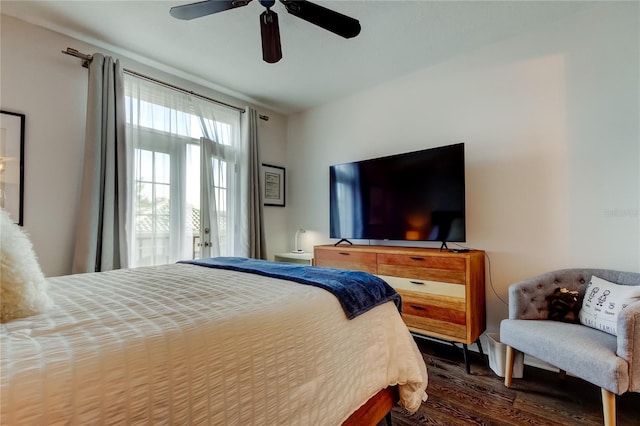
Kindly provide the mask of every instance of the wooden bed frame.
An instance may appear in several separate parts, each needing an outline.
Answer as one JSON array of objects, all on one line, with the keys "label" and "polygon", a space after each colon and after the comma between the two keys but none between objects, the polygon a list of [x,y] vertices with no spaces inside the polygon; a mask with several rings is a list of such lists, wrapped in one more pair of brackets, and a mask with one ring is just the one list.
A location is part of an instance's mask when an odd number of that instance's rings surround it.
[{"label": "wooden bed frame", "polygon": [[[371,398],[345,421],[341,426],[375,426],[384,418],[389,414],[391,410],[399,400],[399,396],[398,385],[383,389]],[[390,426],[389,418],[387,424]]]}]

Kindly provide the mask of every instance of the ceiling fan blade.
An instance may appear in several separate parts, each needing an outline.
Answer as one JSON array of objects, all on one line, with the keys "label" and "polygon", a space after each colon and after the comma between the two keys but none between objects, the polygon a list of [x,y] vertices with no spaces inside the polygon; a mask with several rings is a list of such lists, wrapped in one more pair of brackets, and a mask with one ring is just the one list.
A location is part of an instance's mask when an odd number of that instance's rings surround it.
[{"label": "ceiling fan blade", "polygon": [[170,14],[175,18],[185,20],[189,20],[235,8],[245,6],[252,0],[209,0],[178,6],[172,7],[170,10]]},{"label": "ceiling fan blade", "polygon": [[285,6],[288,12],[293,15],[309,22],[345,38],[352,38],[356,36],[360,33],[361,27],[359,21],[355,19],[332,10],[305,0],[280,0]]},{"label": "ceiling fan blade", "polygon": [[269,9],[268,9],[260,15],[261,35],[262,41],[263,61],[270,63],[277,63],[282,57],[278,19],[277,14]]}]

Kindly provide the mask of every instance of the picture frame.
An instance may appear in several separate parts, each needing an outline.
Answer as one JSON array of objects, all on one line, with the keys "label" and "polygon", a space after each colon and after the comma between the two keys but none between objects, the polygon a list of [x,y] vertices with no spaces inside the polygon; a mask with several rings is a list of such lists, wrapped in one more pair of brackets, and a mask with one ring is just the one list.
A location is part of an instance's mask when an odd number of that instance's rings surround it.
[{"label": "picture frame", "polygon": [[273,165],[262,163],[262,192],[263,204],[266,206],[272,206],[285,207],[285,185],[286,173],[285,168]]},{"label": "picture frame", "polygon": [[0,110],[0,205],[19,226],[23,226],[24,176],[24,154],[25,114],[16,113],[4,110]]}]

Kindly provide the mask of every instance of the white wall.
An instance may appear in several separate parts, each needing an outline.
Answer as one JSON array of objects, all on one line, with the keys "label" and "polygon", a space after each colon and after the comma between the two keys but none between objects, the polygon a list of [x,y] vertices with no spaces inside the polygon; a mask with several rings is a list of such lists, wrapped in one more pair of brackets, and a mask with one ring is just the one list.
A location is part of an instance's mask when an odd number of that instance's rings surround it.
[{"label": "white wall", "polygon": [[[81,67],[81,60],[60,53],[69,46],[85,53],[109,52],[65,36],[1,14],[0,103],[2,109],[26,114],[25,155],[24,229],[29,233],[43,270],[48,277],[70,273],[75,235],[76,210],[79,198],[82,171],[87,85],[87,70]],[[260,113],[270,116],[269,122],[260,121],[261,151],[264,162],[278,164],[286,152],[286,117],[272,111],[259,109]],[[246,102],[238,100],[141,64],[121,55],[114,55],[120,58],[125,67],[234,105],[244,106]],[[283,237],[286,224],[286,209],[265,208],[265,223],[268,230],[267,239],[269,255],[287,249]]]},{"label": "white wall", "polygon": [[290,181],[289,235],[299,226],[315,232],[304,234],[303,249],[312,250],[314,244],[328,243],[329,213],[328,165],[460,142],[466,142],[467,224],[467,245],[487,251],[492,269],[487,281],[488,331],[497,331],[508,310],[491,289],[506,301],[508,284],[553,269],[569,267],[600,267],[640,272],[640,203],[639,62],[640,30],[638,2],[593,3],[585,12],[528,34],[494,44],[348,98],[288,118],[288,158]]}]

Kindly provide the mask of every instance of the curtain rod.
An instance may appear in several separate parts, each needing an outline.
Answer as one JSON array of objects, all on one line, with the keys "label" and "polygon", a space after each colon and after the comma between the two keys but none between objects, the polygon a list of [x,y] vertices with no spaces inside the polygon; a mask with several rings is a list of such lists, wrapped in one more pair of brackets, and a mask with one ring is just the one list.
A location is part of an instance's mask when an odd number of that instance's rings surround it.
[{"label": "curtain rod", "polygon": [[[123,72],[127,74],[159,84],[172,89],[209,101],[219,104],[238,111],[244,114],[245,109],[196,93],[162,81],[146,75],[124,68]],[[88,69],[89,63],[93,60],[92,55],[82,53],[75,49],[67,47],[67,49],[62,51],[62,53],[82,59],[82,66]],[[269,116],[265,115],[259,114],[259,118],[265,121],[269,121]]]}]

